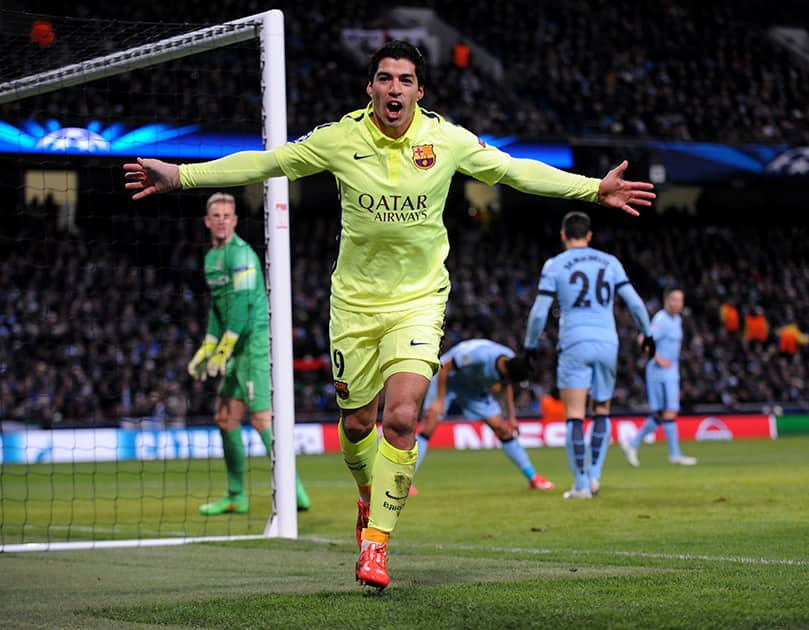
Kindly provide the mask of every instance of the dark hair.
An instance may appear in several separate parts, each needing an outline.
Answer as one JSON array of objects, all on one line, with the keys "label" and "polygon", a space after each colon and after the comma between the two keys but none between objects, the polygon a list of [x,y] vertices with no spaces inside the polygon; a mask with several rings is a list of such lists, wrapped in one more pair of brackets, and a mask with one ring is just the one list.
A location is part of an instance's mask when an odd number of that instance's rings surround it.
[{"label": "dark hair", "polygon": [[589,216],[585,213],[580,211],[571,211],[564,216],[562,223],[562,229],[565,233],[568,239],[577,239],[584,238],[591,229],[591,224]]},{"label": "dark hair", "polygon": [[677,291],[681,291],[682,293],[683,289],[678,285],[669,285],[665,287],[663,291],[663,295],[664,299],[669,296],[672,292]]},{"label": "dark hair", "polygon": [[522,357],[515,356],[506,360],[505,363],[505,368],[508,379],[512,383],[516,383],[528,379],[530,375],[530,370],[527,361]]},{"label": "dark hair", "polygon": [[390,40],[375,52],[371,58],[368,67],[368,81],[372,84],[380,62],[384,58],[400,59],[404,58],[409,60],[414,64],[416,76],[419,86],[423,86],[426,79],[426,65],[424,57],[418,48],[408,42],[400,40]]}]

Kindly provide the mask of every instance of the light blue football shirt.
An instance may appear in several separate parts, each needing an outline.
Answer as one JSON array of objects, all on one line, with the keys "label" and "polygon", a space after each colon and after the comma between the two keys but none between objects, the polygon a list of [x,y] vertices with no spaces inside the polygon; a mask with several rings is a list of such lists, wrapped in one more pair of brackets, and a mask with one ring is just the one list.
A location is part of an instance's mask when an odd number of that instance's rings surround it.
[{"label": "light blue football shirt", "polygon": [[547,260],[543,267],[539,283],[539,294],[558,299],[561,312],[559,330],[560,347],[566,347],[581,341],[618,341],[614,316],[614,298],[616,291],[630,283],[623,266],[615,256],[590,247],[575,247]]},{"label": "light blue football shirt", "polygon": [[656,343],[656,354],[672,362],[672,366],[668,368],[663,368],[654,361],[650,360],[651,370],[663,372],[677,372],[679,365],[679,357],[683,336],[682,319],[679,314],[671,315],[664,309],[656,313],[651,322],[652,333]]},{"label": "light blue football shirt", "polygon": [[442,355],[441,360],[443,364],[452,361],[453,367],[448,376],[447,387],[451,391],[478,394],[488,390],[494,385],[501,382],[504,378],[498,371],[496,365],[497,359],[504,355],[509,358],[515,357],[514,351],[503,345],[487,339],[472,339],[461,342]]}]

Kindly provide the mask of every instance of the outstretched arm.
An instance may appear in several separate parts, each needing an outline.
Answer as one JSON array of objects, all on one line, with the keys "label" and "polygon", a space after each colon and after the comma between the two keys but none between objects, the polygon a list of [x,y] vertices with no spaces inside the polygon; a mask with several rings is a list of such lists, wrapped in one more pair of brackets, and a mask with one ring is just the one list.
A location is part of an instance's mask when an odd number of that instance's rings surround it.
[{"label": "outstretched arm", "polygon": [[622,177],[629,165],[625,160],[600,180],[564,171],[535,160],[516,158],[510,158],[507,172],[500,181],[521,191],[532,194],[596,202],[608,207],[619,209],[634,216],[640,215],[633,205],[649,207],[655,196],[653,183],[625,181]]},{"label": "outstretched arm", "polygon": [[136,200],[158,193],[162,193],[181,188],[229,187],[249,184],[284,175],[277,158],[272,151],[245,151],[235,153],[219,159],[200,163],[178,165],[164,162],[160,160],[138,158],[136,163],[128,163],[123,165],[127,182],[124,187],[128,190],[138,191],[131,197]]}]

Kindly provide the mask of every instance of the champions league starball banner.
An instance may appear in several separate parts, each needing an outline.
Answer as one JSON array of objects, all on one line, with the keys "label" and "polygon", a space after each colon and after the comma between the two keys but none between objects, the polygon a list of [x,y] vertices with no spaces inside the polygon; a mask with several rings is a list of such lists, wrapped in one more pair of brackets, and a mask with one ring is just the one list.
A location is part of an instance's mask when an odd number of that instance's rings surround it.
[{"label": "champions league starball banner", "polygon": [[[54,119],[40,122],[31,119],[15,125],[0,120],[0,153],[52,155],[130,156],[137,155],[160,158],[213,159],[238,151],[263,150],[261,134],[220,133],[205,129],[198,125],[174,126],[161,123],[132,128],[116,122],[109,123],[93,120],[82,126],[65,125]],[[562,169],[573,167],[573,152],[570,146],[562,144],[543,144],[523,142],[515,136],[496,137],[487,135],[480,138],[488,144],[500,148],[515,157],[532,158]],[[288,138],[294,142],[297,136]]]}]

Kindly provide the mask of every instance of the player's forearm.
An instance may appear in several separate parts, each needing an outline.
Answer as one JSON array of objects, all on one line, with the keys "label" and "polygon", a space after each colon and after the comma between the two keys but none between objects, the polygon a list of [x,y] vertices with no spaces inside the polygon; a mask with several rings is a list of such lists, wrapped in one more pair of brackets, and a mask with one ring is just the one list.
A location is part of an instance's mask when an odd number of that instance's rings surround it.
[{"label": "player's forearm", "polygon": [[516,418],[515,410],[514,395],[514,391],[513,386],[510,384],[506,386],[505,395],[507,417],[510,421]]},{"label": "player's forearm", "polygon": [[581,200],[596,203],[598,199],[600,180],[566,172],[538,161],[529,159],[511,158],[508,169],[501,182],[523,192],[537,195]]},{"label": "player's forearm", "polygon": [[652,334],[649,316],[644,304],[640,297],[632,285],[625,284],[618,289],[618,293],[627,305],[637,325],[644,335],[649,336]]},{"label": "player's forearm", "polygon": [[210,309],[208,317],[207,334],[217,339],[218,340],[221,336],[223,329],[222,324],[217,315],[214,309]]},{"label": "player's forearm", "polygon": [[269,151],[243,151],[212,161],[190,164],[181,164],[179,168],[180,182],[183,189],[213,187],[227,187],[243,185],[262,181],[269,178],[283,176],[281,168],[273,152]]},{"label": "player's forearm", "polygon": [[524,344],[525,347],[531,349],[537,347],[539,338],[546,325],[548,313],[553,302],[553,297],[540,293],[537,297],[531,309],[529,316]]}]

